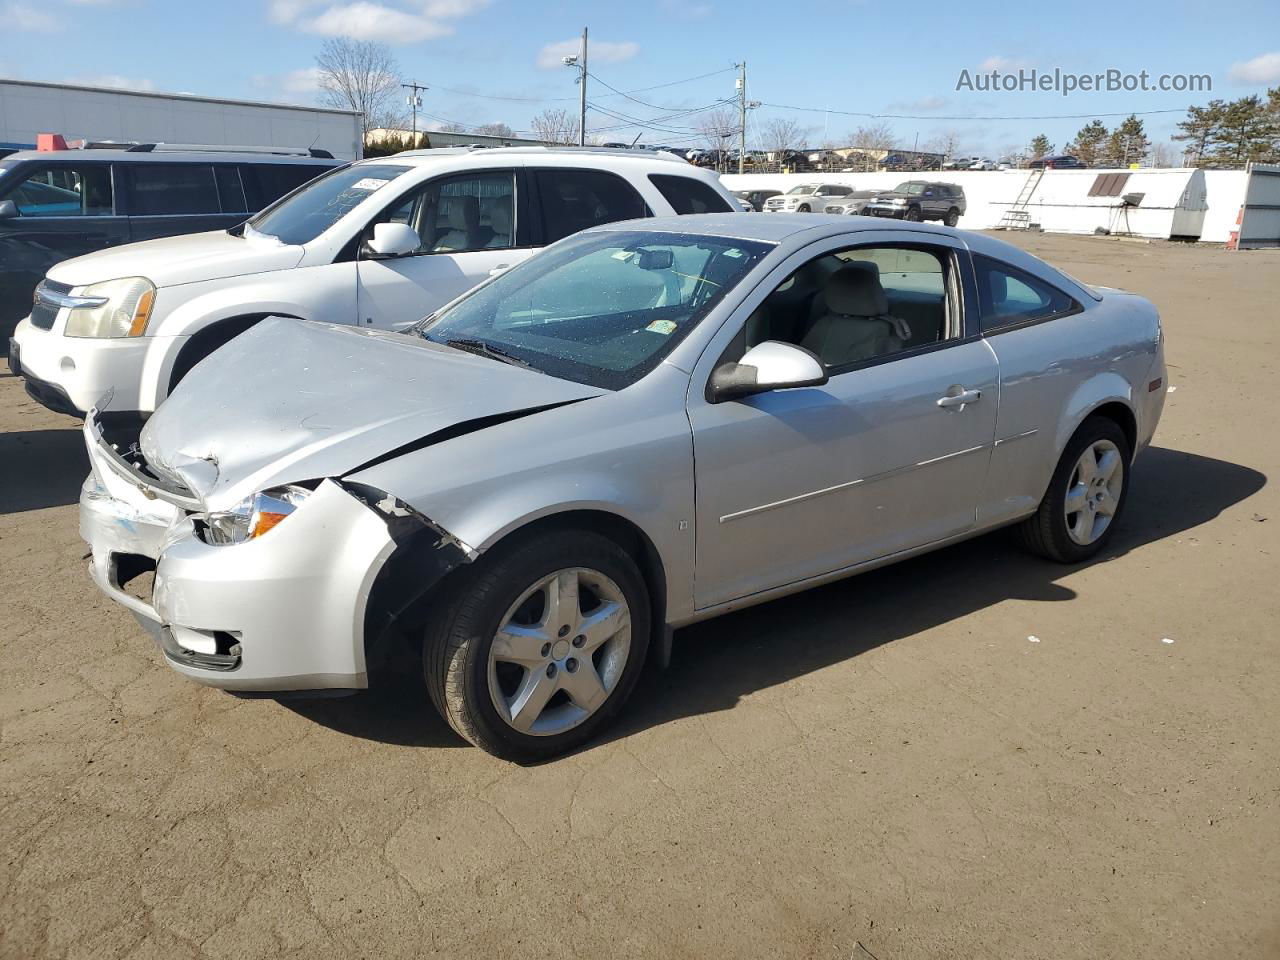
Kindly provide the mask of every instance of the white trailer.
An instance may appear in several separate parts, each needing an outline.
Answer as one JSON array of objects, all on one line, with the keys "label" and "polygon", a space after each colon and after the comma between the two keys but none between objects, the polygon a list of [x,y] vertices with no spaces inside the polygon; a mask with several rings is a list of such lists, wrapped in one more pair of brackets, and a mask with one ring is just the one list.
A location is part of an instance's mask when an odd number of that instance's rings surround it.
[{"label": "white trailer", "polygon": [[71,85],[0,79],[0,147],[34,148],[38,133],[61,134],[69,140],[157,142],[239,146],[311,148],[327,150],[336,158],[350,160],[362,157],[362,121],[360,112],[333,109]]}]

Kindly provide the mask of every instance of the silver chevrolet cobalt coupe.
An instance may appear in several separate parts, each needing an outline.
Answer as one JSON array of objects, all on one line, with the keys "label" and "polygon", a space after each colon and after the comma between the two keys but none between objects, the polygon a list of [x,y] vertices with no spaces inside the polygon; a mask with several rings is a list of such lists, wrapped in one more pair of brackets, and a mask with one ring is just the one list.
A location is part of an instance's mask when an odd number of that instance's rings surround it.
[{"label": "silver chevrolet cobalt coupe", "polygon": [[591,739],[620,712],[647,658],[666,663],[674,628],[1016,523],[1030,548],[1058,562],[1082,562],[1106,544],[1124,508],[1134,456],[1150,442],[1164,403],[1162,328],[1152,304],[1130,293],[1088,287],[998,239],[925,225],[809,215],[757,218],[733,214],[656,219],[601,226],[562,241],[443,308],[406,335],[270,317],[199,365],[146,423],[101,403],[84,425],[93,467],[80,506],[95,581],[151,630],[170,666],[201,683],[241,692],[356,690],[376,683],[390,637],[409,638],[420,651],[427,692],[458,734],[502,758],[548,758]]}]

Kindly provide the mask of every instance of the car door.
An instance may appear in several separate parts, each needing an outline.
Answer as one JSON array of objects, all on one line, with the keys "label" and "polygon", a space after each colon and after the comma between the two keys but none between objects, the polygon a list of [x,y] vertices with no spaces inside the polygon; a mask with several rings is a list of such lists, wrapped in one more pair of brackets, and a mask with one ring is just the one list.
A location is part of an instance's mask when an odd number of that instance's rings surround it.
[{"label": "car door", "polygon": [[[860,243],[851,246],[847,237],[818,243],[790,258],[749,296],[695,368],[689,400],[696,468],[696,607],[705,608],[956,536],[973,528],[988,464],[996,419],[998,371],[993,351],[977,335],[970,268],[961,243],[940,238],[905,246],[898,230],[859,233]],[[772,339],[819,347],[818,332],[839,329],[842,321],[824,302],[837,271],[865,273],[875,266],[892,316],[912,328],[896,350],[832,365],[820,354],[831,375],[825,386],[763,393],[743,400],[713,403],[704,390],[717,364],[738,358],[754,343]]]},{"label": "car door", "polygon": [[[360,325],[402,330],[493,275],[525,259],[533,250],[521,221],[522,206],[516,169],[487,169],[433,179],[395,202],[368,226],[358,254],[357,306]],[[365,245],[377,223],[402,222],[414,228],[421,240],[418,249],[406,255],[380,258]]]},{"label": "car door", "polygon": [[0,220],[0,334],[7,337],[18,320],[30,313],[33,291],[51,267],[61,261],[129,242],[128,221],[117,208],[111,163],[103,162],[54,162],[23,165],[6,178],[0,199],[14,201],[14,215]]}]

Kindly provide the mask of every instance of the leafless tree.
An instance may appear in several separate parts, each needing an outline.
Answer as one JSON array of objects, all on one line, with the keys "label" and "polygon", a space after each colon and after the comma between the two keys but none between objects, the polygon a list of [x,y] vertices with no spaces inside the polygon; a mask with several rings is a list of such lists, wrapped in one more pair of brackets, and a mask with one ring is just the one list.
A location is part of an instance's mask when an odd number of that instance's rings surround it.
[{"label": "leafless tree", "polygon": [[724,154],[731,147],[733,137],[739,133],[739,117],[737,111],[726,108],[720,108],[702,115],[698,124],[698,128],[708,147],[716,156],[716,166],[718,170],[724,166]]},{"label": "leafless tree", "polygon": [[579,139],[579,118],[577,114],[561,108],[547,108],[532,119],[531,125],[535,138],[551,144],[577,144]]},{"label": "leafless tree", "polygon": [[440,124],[438,128],[439,132],[456,133],[465,133],[467,129],[466,126],[456,121],[450,121],[445,123]]},{"label": "leafless tree", "polygon": [[326,40],[316,60],[319,71],[320,100],[330,106],[361,111],[364,135],[395,114],[392,104],[399,92],[401,83],[398,65],[385,44],[340,37]]},{"label": "leafless tree", "polygon": [[786,152],[796,150],[802,146],[805,132],[793,118],[774,117],[767,120],[760,127],[761,146],[764,150],[781,158]]},{"label": "leafless tree", "polygon": [[1157,141],[1151,145],[1149,156],[1151,166],[1157,168],[1167,168],[1175,166],[1175,162],[1179,159],[1172,146],[1162,141]]},{"label": "leafless tree", "polygon": [[508,124],[501,122],[490,122],[475,127],[473,132],[479,134],[503,138],[512,138],[516,136],[515,132]]},{"label": "leafless tree", "polygon": [[888,150],[893,148],[897,140],[897,136],[891,124],[886,121],[881,121],[876,123],[861,126],[852,131],[849,137],[850,145],[866,149],[883,150]]}]

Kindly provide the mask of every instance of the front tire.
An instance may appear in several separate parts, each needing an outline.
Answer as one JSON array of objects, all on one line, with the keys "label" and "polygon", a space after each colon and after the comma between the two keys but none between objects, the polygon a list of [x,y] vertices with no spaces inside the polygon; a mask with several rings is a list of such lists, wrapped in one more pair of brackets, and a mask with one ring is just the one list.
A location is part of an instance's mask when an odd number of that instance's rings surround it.
[{"label": "front tire", "polygon": [[635,561],[613,541],[590,531],[564,530],[519,541],[487,557],[458,578],[444,607],[428,626],[424,654],[426,684],[437,709],[459,735],[497,757],[517,761],[536,761],[562,754],[590,740],[614,719],[633,689],[645,660],[650,632],[649,593]]},{"label": "front tire", "polygon": [[1132,457],[1130,444],[1122,429],[1112,419],[1096,416],[1086,420],[1067,444],[1037,512],[1023,521],[1018,528],[1023,543],[1035,553],[1060,563],[1079,563],[1095,555],[1112,536],[1127,498],[1129,473]]},{"label": "front tire", "polygon": [[806,204],[802,204],[797,207],[797,212],[802,213],[807,213],[811,212],[810,206]]}]

